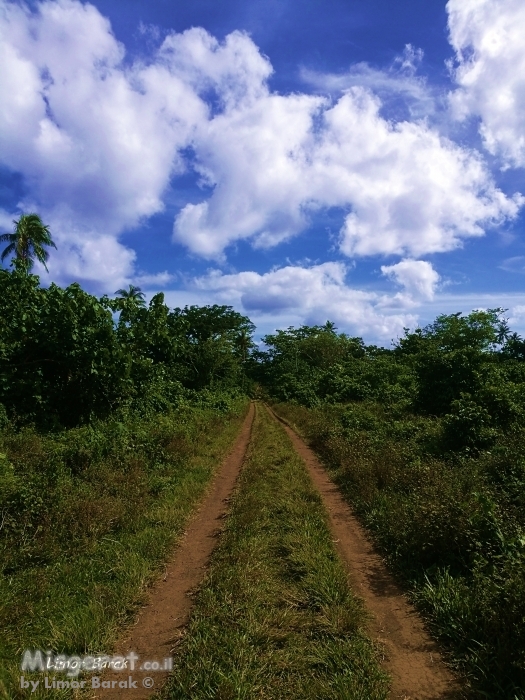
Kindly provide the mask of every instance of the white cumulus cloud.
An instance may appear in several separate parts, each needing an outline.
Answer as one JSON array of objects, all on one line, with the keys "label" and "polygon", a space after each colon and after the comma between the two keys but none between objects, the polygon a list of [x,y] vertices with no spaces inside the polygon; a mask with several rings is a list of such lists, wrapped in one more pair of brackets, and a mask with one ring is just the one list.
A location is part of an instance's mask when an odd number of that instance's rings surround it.
[{"label": "white cumulus cloud", "polygon": [[353,210],[347,217],[342,232],[341,250],[349,255],[393,254],[418,256],[426,253],[447,251],[459,246],[465,238],[483,235],[485,228],[515,216],[524,200],[519,194],[510,199],[496,188],[488,171],[477,153],[461,147],[442,137],[423,122],[402,122],[394,125],[379,116],[379,100],[361,88],[353,88],[326,114],[327,126],[325,137],[319,147],[314,167],[327,197],[329,191],[337,204],[350,206]]},{"label": "white cumulus cloud", "polygon": [[312,138],[312,121],[324,100],[306,95],[279,96],[266,93],[254,101],[218,115],[199,129],[194,144],[200,168],[207,181],[214,189],[210,198],[196,205],[190,204],[185,207],[175,221],[174,237],[192,251],[205,257],[218,257],[230,243],[243,239],[251,239],[256,245],[271,246],[298,233],[307,226],[308,219],[305,212],[311,199],[311,176],[313,164],[308,160],[313,154],[307,151]]},{"label": "white cumulus cloud", "polygon": [[151,288],[155,289],[159,287],[164,287],[174,280],[174,275],[169,273],[168,271],[164,271],[156,274],[142,274],[135,277],[133,281],[136,285],[147,288]]},{"label": "white cumulus cloud", "polygon": [[518,194],[510,198],[497,188],[480,154],[447,140],[422,121],[393,123],[380,116],[380,100],[364,87],[353,87],[333,104],[328,99],[304,95],[278,96],[261,91],[260,98],[217,115],[197,130],[194,144],[199,164],[213,188],[211,196],[198,204],[187,204],[175,221],[174,238],[196,253],[210,258],[219,257],[229,243],[248,238],[259,247],[273,245],[300,232],[307,226],[311,213],[323,208],[340,207],[349,211],[341,232],[340,248],[347,256],[385,254],[416,256],[455,249],[468,237],[483,235],[486,228],[516,216],[524,199]]},{"label": "white cumulus cloud", "polygon": [[[38,3],[34,12],[17,3],[1,1],[0,7],[0,159],[4,165],[24,175],[31,191],[31,205],[44,214],[62,251],[53,264],[66,275],[76,270],[80,279],[94,279],[106,284],[109,269],[117,268],[117,277],[127,276],[132,270],[133,253],[116,242],[119,233],[164,208],[162,196],[172,174],[184,168],[179,152],[188,143],[194,124],[206,117],[208,109],[190,85],[172,72],[160,55],[148,64],[135,63],[127,67],[124,62],[125,49],[113,36],[109,22],[94,6],[70,0]],[[111,245],[112,261],[101,261],[102,251],[108,253],[109,238],[114,239]]]},{"label": "white cumulus cloud", "polygon": [[480,131],[485,145],[489,152],[500,157],[506,166],[525,167],[525,51],[524,47],[525,27],[525,5],[522,0],[449,0],[447,7],[449,18],[450,41],[456,52],[456,65],[454,75],[459,87],[451,95],[451,105],[456,116],[461,119],[474,115],[481,119]]},{"label": "white cumulus cloud", "polygon": [[[298,323],[321,324],[329,320],[333,321],[346,331],[388,341],[402,334],[404,327],[415,325],[417,317],[401,308],[386,310],[389,300],[382,295],[349,287],[346,282],[347,267],[339,261],[310,266],[290,265],[272,270],[262,274],[251,271],[229,274],[224,274],[217,270],[210,271],[206,276],[196,279],[192,285],[201,292],[211,292],[224,303],[240,305],[253,319],[271,316],[276,324],[281,317],[298,319]],[[391,305],[398,306],[396,298]]]},{"label": "white cumulus cloud", "polygon": [[403,291],[396,295],[402,302],[408,305],[414,304],[415,305],[425,301],[433,301],[440,277],[429,262],[420,260],[406,259],[396,264],[388,266],[381,266],[381,272],[386,276],[393,280],[403,288]]}]

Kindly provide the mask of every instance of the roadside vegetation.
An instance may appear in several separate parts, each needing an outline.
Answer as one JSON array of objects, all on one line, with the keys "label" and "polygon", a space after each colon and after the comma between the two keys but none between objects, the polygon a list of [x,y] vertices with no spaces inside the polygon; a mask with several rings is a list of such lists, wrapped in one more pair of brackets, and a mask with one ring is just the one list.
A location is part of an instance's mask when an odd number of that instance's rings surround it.
[{"label": "roadside vegetation", "polygon": [[226,306],[167,308],[160,293],[147,304],[139,287],[118,290],[114,299],[90,295],[78,285],[43,287],[31,272],[35,259],[45,264],[52,237],[37,215],[24,215],[1,240],[8,244],[4,257],[14,254],[10,269],[0,269],[0,584],[0,693],[12,698],[28,694],[18,688],[22,653],[25,648],[76,655],[109,652],[123,625],[131,621],[149,583],[156,577],[204,492],[209,481],[236,436],[248,405],[245,363],[253,326],[248,319]]},{"label": "roadside vegetation", "polygon": [[348,588],[346,574],[335,552],[321,500],[311,483],[304,465],[283,430],[264,408],[258,407],[250,448],[227,521],[206,578],[197,596],[191,622],[177,654],[173,673],[163,693],[163,698],[286,699],[378,700],[387,696],[388,679],[378,666],[376,652],[362,631],[366,621],[361,605]]},{"label": "roadside vegetation", "polygon": [[[248,403],[240,398],[219,414],[215,409],[187,407],[162,415],[119,421],[115,419],[43,436],[30,428],[17,432],[5,431],[2,437],[0,464],[2,482],[1,503],[3,529],[0,533],[0,560],[2,564],[0,622],[0,682],[7,698],[27,697],[27,691],[19,689],[20,665],[24,649],[39,649],[80,656],[112,653],[113,645],[142,603],[148,585],[159,575],[178,538],[182,535],[189,515],[201,499],[209,481],[238,433]],[[42,697],[51,691],[41,690]]]},{"label": "roadside vegetation", "polygon": [[474,696],[507,699],[525,698],[525,412],[525,342],[508,329],[501,309],[439,317],[433,324],[401,338],[392,350],[366,346],[360,339],[338,334],[332,325],[286,330],[266,338],[267,350],[259,356],[256,372],[277,412],[297,427],[322,457],[335,480],[401,578],[403,578],[434,631],[450,649],[460,670],[469,676]]}]

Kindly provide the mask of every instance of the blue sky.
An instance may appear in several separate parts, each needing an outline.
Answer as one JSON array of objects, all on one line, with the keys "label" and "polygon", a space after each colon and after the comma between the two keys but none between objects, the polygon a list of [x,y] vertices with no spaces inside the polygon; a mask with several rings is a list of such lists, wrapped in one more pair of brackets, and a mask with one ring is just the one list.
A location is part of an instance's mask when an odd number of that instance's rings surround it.
[{"label": "blue sky", "polygon": [[263,333],[293,324],[335,322],[340,329],[386,345],[408,327],[431,321],[437,314],[501,306],[507,308],[513,328],[525,333],[525,47],[525,8],[521,0],[302,1],[260,0],[227,1],[103,0],[89,4],[66,0],[22,3],[0,0],[0,227],[7,231],[21,211],[36,210],[49,223],[58,247],[42,280],[66,284],[75,280],[94,293],[111,293],[128,283],[138,284],[150,295],[163,290],[170,305],[224,303],[248,314]]}]

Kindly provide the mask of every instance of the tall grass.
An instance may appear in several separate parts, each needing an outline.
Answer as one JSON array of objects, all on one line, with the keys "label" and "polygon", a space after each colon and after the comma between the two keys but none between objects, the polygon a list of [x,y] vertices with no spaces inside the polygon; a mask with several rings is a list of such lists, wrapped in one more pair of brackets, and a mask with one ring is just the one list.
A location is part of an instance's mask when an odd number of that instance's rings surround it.
[{"label": "tall grass", "polygon": [[229,411],[189,407],[147,419],[130,417],[101,422],[55,434],[41,435],[28,427],[20,432],[5,429],[0,439],[0,561],[3,575],[0,581],[0,690],[5,697],[18,698],[24,692],[17,688],[22,651],[27,648],[68,654],[109,653],[123,625],[131,621],[151,581],[155,578],[224,455],[237,433],[248,404],[245,398],[232,402]]},{"label": "tall grass", "polygon": [[287,404],[276,406],[278,413],[298,427],[328,466],[334,479],[397,571],[406,581],[415,599],[436,633],[452,650],[458,665],[469,676],[475,696],[509,700],[525,698],[525,430],[502,435],[490,450],[474,454],[446,452],[445,428],[438,419],[417,417],[376,404],[356,403],[345,406],[329,406],[313,409]]}]

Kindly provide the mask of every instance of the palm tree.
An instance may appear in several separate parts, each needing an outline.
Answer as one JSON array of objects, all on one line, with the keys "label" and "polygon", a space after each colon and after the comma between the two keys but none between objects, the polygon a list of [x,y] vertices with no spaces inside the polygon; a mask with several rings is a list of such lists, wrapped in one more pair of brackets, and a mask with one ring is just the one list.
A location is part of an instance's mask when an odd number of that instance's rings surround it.
[{"label": "palm tree", "polygon": [[136,306],[145,307],[145,295],[142,291],[140,287],[130,284],[128,289],[120,289],[115,293],[118,295],[126,302],[133,302]]},{"label": "palm tree", "polygon": [[240,351],[243,363],[247,360],[247,353],[250,348],[253,344],[250,337],[249,333],[243,328],[235,340],[235,343],[239,351]]},{"label": "palm tree", "polygon": [[130,284],[127,289],[120,289],[115,293],[120,297],[116,301],[116,309],[120,310],[119,327],[125,327],[130,323],[136,321],[140,314],[140,310],[145,309],[145,296],[140,287]]},{"label": "palm tree", "polygon": [[2,262],[10,255],[14,254],[13,265],[17,268],[29,273],[34,264],[35,259],[42,263],[48,272],[46,263],[50,255],[44,246],[51,246],[57,248],[51,237],[48,226],[44,225],[39,215],[35,213],[22,214],[18,221],[14,220],[15,229],[13,233],[5,233],[0,235],[0,241],[9,243],[1,255]]},{"label": "palm tree", "polygon": [[[235,340],[235,344],[237,348],[241,353],[242,365],[245,365],[248,351],[253,345],[250,335],[246,329],[242,329],[238,335]],[[245,372],[243,369],[242,376],[242,388],[244,391],[245,379]]]}]

